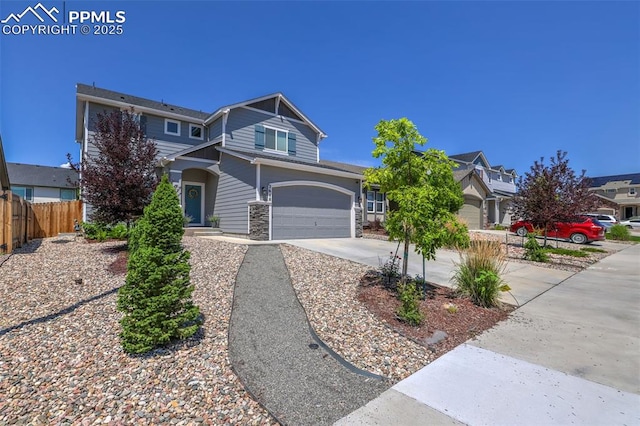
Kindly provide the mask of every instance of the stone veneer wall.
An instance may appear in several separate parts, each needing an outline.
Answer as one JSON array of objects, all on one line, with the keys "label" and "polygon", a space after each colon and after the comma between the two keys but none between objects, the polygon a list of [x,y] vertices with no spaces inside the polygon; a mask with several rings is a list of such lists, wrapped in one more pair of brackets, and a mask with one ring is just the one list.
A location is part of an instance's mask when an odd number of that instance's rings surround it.
[{"label": "stone veneer wall", "polygon": [[358,207],[355,207],[355,237],[358,238],[362,237],[363,233],[363,215],[362,208]]},{"label": "stone veneer wall", "polygon": [[269,217],[270,203],[259,201],[249,203],[249,209],[250,231],[249,236],[250,240],[269,241]]}]

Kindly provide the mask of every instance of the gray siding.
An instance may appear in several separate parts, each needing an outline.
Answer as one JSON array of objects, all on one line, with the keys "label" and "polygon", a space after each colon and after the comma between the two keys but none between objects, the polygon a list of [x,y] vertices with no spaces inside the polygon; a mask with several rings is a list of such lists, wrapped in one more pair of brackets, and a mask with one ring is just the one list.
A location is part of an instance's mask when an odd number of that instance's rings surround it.
[{"label": "gray siding", "polygon": [[299,180],[323,182],[333,184],[354,192],[354,201],[356,202],[359,195],[359,182],[354,179],[338,177],[333,176],[289,169],[285,169],[261,165],[261,185],[266,187],[270,184],[278,182]]},{"label": "gray siding", "polygon": [[[164,134],[164,117],[146,114],[143,114],[141,121],[141,126],[147,137],[156,141],[158,144],[163,143],[169,146],[173,143],[180,149],[167,149],[166,151],[172,153],[191,146],[200,144],[208,140],[207,135],[207,129],[204,127],[204,137],[202,140],[189,138],[189,122],[177,120],[181,122],[181,137]],[[88,127],[90,131],[94,131],[98,113],[110,112],[119,109],[114,107],[95,103],[89,103],[89,120]],[[194,121],[192,124],[199,124]]]},{"label": "gray siding", "polygon": [[277,117],[264,113],[244,108],[238,108],[230,111],[226,127],[226,139],[225,146],[229,148],[249,149],[251,150],[255,149],[255,125],[259,124],[282,129],[292,132],[296,134],[296,150],[295,159],[300,160],[317,162],[316,135],[314,131],[305,124],[291,120],[285,117]]},{"label": "gray siding", "polygon": [[[174,153],[185,149],[190,147],[190,145],[183,144],[179,144],[163,141],[154,140],[158,152],[155,158],[159,159],[163,157],[167,157]],[[89,130],[87,150],[89,156],[94,157],[98,156],[99,152],[96,147],[92,142],[94,132]]]},{"label": "gray siding", "polygon": [[220,168],[220,174],[214,213],[220,217],[220,227],[223,232],[231,233],[248,234],[248,202],[255,199],[255,167],[246,161],[233,157],[229,155],[223,154],[221,159]]},{"label": "gray siding", "polygon": [[222,135],[222,118],[218,118],[218,119],[209,125],[208,130],[209,140],[212,140]]},{"label": "gray siding", "polygon": [[[193,145],[198,145],[208,140],[206,126],[203,130],[204,134],[204,139],[195,139],[189,138],[189,122],[178,120],[174,121],[180,121],[180,136],[169,135],[164,132],[165,121],[164,117],[146,114],[143,114],[145,118],[141,120],[143,124],[143,129],[148,137],[157,140],[161,140],[180,144]],[[190,124],[199,124],[194,121]]]}]

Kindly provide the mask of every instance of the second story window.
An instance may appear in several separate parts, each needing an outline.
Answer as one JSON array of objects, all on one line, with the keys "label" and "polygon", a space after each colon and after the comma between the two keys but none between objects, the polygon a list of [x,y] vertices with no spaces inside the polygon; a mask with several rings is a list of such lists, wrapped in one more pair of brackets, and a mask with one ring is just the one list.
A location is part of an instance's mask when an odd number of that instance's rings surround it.
[{"label": "second story window", "polygon": [[255,125],[255,145],[256,149],[263,149],[291,155],[295,155],[296,151],[296,138],[295,134],[285,130],[275,128],[267,127],[260,125]]},{"label": "second story window", "polygon": [[175,120],[167,119],[165,119],[165,128],[164,130],[165,134],[176,136],[180,136],[180,122]]},{"label": "second story window", "polygon": [[189,138],[203,140],[204,130],[203,132],[203,127],[198,125],[193,124],[189,124]]},{"label": "second story window", "polygon": [[628,195],[636,195],[636,188],[629,188]]}]

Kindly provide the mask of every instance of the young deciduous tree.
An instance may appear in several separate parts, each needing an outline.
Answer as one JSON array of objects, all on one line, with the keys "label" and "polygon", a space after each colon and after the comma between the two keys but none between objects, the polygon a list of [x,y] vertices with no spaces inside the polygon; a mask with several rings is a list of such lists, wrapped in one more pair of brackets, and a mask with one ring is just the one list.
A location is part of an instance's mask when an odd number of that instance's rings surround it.
[{"label": "young deciduous tree", "polygon": [[94,131],[90,139],[100,153],[95,156],[84,153],[80,164],[74,164],[69,153],[67,157],[73,169],[80,172],[80,184],[84,201],[93,206],[92,220],[110,224],[124,221],[128,223],[141,215],[150,198],[157,183],[155,171],[155,160],[157,149],[154,142],[146,138],[132,111],[117,111],[98,113]]},{"label": "young deciduous tree", "polygon": [[404,242],[403,277],[407,276],[409,247],[411,242],[415,244],[417,252],[429,260],[435,259],[436,249],[453,240],[463,244],[469,240],[466,227],[458,222],[456,214],[464,203],[461,187],[454,179],[452,170],[455,165],[442,150],[429,149],[424,152],[416,152],[416,145],[423,146],[428,141],[418,131],[414,124],[405,117],[397,120],[381,121],[374,127],[379,134],[373,139],[375,148],[372,154],[374,158],[382,158],[382,166],[365,170],[364,174],[367,185],[378,185],[395,207],[387,213],[385,228],[392,239]]},{"label": "young deciduous tree", "polygon": [[121,320],[122,332],[120,336],[124,350],[130,353],[143,353],[177,338],[184,339],[195,334],[202,322],[199,308],[192,303],[191,298],[194,287],[190,282],[189,252],[182,247],[183,225],[183,215],[176,192],[165,174],[154,193],[150,205],[145,208],[143,217],[136,222],[130,236],[128,270],[125,283],[118,291],[117,309],[125,314]]},{"label": "young deciduous tree", "polygon": [[546,246],[547,230],[556,222],[570,221],[578,215],[597,209],[599,202],[597,196],[589,189],[590,181],[585,175],[584,169],[578,177],[569,165],[569,161],[566,152],[558,150],[556,156],[550,158],[550,165],[546,165],[543,158],[533,164],[528,172],[517,181],[517,191],[512,201],[511,207],[514,217],[529,221],[535,226],[543,228],[545,238],[544,242]]}]

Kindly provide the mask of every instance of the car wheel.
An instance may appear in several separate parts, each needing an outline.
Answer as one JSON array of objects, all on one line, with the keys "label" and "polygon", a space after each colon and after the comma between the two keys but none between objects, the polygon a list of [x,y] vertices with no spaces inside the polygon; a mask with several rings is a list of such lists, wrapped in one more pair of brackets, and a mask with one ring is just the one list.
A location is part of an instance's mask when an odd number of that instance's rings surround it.
[{"label": "car wheel", "polygon": [[570,239],[573,243],[578,244],[584,244],[587,242],[587,238],[584,234],[576,233],[571,235]]},{"label": "car wheel", "polygon": [[526,228],[527,227],[521,227],[516,230],[516,234],[521,237],[522,237],[526,236],[528,232]]},{"label": "car wheel", "polygon": [[632,229],[634,228],[630,225],[626,225],[626,226],[628,229]]}]

